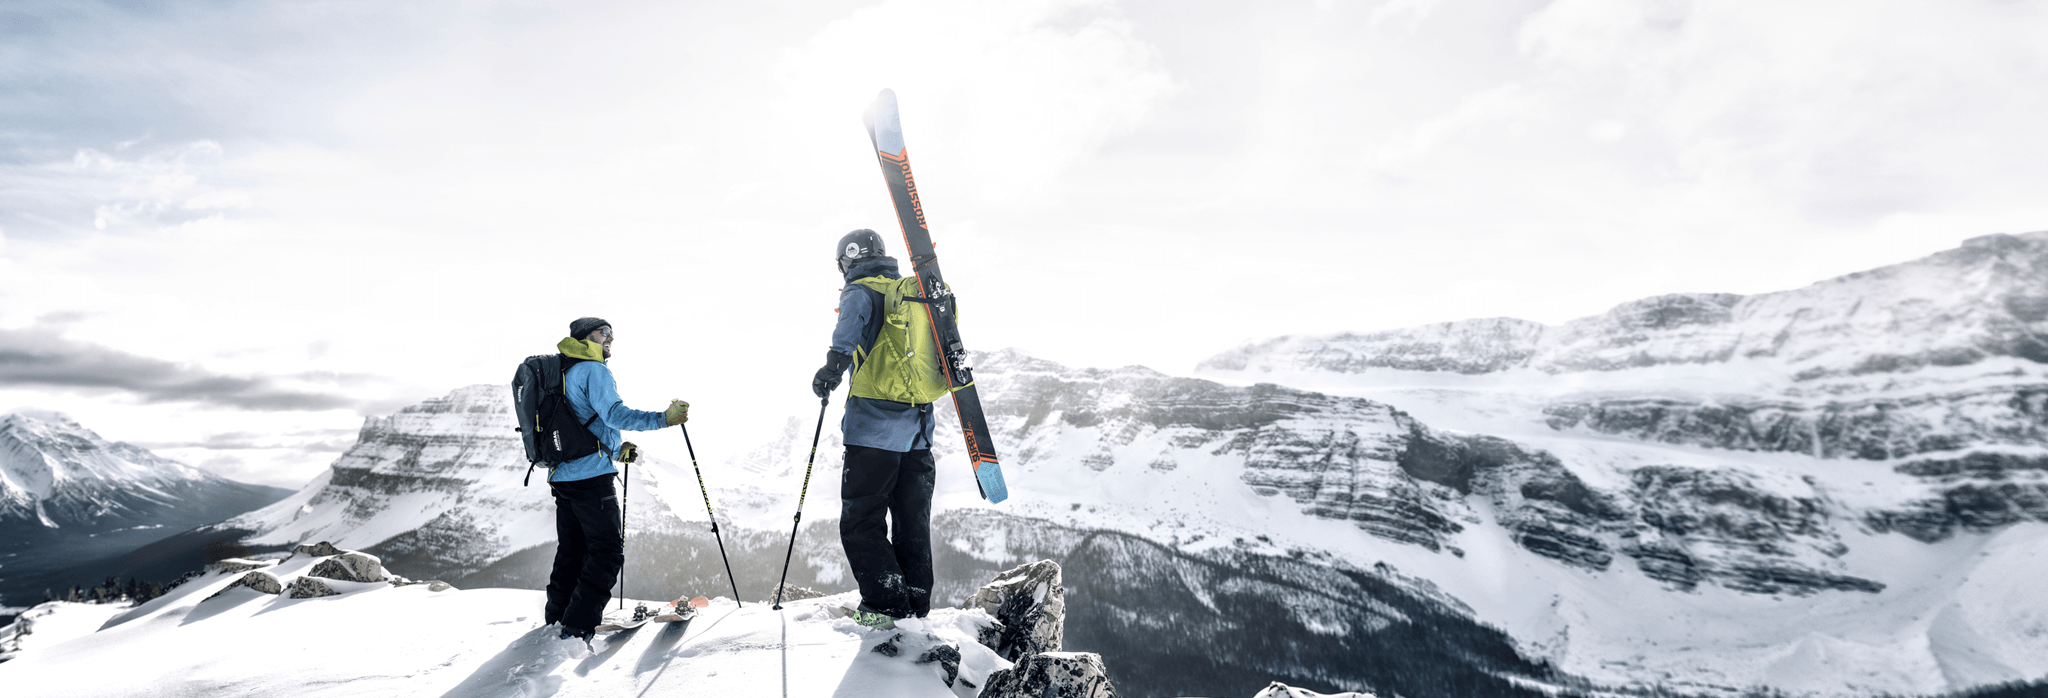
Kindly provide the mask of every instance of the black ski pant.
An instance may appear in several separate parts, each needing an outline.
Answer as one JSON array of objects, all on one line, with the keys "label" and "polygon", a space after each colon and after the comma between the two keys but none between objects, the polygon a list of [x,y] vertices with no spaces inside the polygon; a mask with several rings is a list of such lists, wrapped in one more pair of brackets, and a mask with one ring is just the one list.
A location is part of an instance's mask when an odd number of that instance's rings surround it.
[{"label": "black ski pant", "polygon": [[567,629],[592,630],[602,618],[603,610],[623,563],[623,522],[612,476],[602,476],[583,480],[550,483],[556,505],[558,542],[553,567],[548,586],[545,621],[558,621]]},{"label": "black ski pant", "polygon": [[929,449],[902,452],[848,445],[841,488],[842,508],[840,531],[845,552],[865,605],[869,608],[900,617],[923,616],[930,611],[930,592],[934,579],[930,534],[930,511],[935,482],[934,460]]}]

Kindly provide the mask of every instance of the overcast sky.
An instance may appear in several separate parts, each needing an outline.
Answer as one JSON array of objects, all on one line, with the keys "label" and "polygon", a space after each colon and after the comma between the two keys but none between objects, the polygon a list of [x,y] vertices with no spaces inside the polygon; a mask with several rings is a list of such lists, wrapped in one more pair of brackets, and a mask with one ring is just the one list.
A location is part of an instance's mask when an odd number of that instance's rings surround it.
[{"label": "overcast sky", "polygon": [[1557,323],[1660,292],[1770,292],[1932,253],[1980,234],[2048,229],[2048,3],[2020,0],[1845,0],[1775,3],[1603,0],[808,2],[201,1],[170,3],[15,0],[0,8],[0,406],[62,410],[99,431],[243,480],[297,487],[350,445],[362,419],[475,383],[505,383],[520,357],[549,350],[575,316],[602,315],[619,330],[614,370],[629,406],[652,409],[677,396],[697,404],[692,436],[707,461],[738,455],[815,406],[807,381],[824,356],[838,287],[831,243],[856,226],[900,240],[859,114],[883,87],[896,89],[922,196],[973,348],[1016,347],[1075,366],[1145,365],[1176,374],[1246,339],[1503,316]]}]

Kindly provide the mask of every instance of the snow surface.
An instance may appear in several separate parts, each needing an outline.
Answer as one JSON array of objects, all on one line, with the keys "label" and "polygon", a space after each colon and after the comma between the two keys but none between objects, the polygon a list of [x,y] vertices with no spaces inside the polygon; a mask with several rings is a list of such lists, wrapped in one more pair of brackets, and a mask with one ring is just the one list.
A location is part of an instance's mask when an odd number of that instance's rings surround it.
[{"label": "snow surface", "polygon": [[[536,591],[497,589],[430,591],[427,585],[368,585],[333,598],[294,599],[238,588],[206,601],[241,575],[213,573],[194,580],[133,610],[78,604],[46,605],[36,638],[15,660],[0,665],[0,683],[11,694],[54,698],[78,696],[443,696],[447,698],[498,698],[506,696],[831,696],[835,698],[972,698],[974,689],[945,686],[939,664],[914,661],[937,642],[953,643],[962,653],[960,677],[977,684],[1008,663],[974,640],[976,629],[990,620],[981,610],[937,609],[928,619],[904,621],[895,631],[870,631],[829,610],[848,601],[846,595],[786,603],[783,611],[719,598],[689,623],[655,624],[600,637],[594,654],[579,641],[555,639],[559,631],[538,621],[544,595]],[[311,569],[317,560],[303,556],[266,569],[287,582]],[[873,649],[894,637],[902,650],[892,657]]]},{"label": "snow surface", "polygon": [[56,601],[41,604],[24,610],[14,622],[0,628],[0,661],[11,659],[22,653],[59,644],[94,633],[110,618],[124,611],[124,605],[79,603]]}]

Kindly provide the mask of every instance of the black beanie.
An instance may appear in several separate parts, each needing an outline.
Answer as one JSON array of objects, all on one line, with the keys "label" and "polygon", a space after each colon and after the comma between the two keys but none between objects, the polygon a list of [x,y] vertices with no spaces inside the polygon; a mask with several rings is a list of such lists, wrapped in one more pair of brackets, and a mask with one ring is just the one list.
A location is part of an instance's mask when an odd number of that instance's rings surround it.
[{"label": "black beanie", "polygon": [[592,332],[600,328],[610,326],[608,322],[600,318],[594,317],[583,317],[572,322],[569,329],[569,336],[574,339],[583,340]]}]

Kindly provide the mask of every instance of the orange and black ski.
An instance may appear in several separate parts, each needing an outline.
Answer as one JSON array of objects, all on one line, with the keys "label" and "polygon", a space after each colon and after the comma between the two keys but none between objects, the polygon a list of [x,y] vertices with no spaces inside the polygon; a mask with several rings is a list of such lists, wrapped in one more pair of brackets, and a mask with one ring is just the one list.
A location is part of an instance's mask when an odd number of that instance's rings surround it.
[{"label": "orange and black ski", "polygon": [[954,390],[952,394],[962,427],[969,455],[982,496],[993,503],[1007,499],[1007,490],[956,321],[956,299],[941,274],[928,227],[907,156],[894,92],[884,89],[866,114],[866,125],[904,234],[907,254],[922,288],[926,311],[940,351],[941,366]]}]

